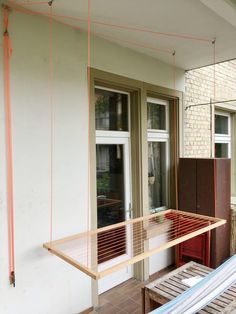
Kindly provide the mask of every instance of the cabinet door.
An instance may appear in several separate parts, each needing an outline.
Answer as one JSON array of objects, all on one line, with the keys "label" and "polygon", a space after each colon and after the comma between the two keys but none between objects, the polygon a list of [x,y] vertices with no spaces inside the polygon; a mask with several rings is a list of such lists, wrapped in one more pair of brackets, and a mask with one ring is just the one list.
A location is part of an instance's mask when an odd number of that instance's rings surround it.
[{"label": "cabinet door", "polygon": [[230,163],[230,159],[216,159],[216,217],[222,218],[227,220],[226,224],[220,227],[215,230],[215,263],[213,266],[217,267],[225,260],[229,257],[230,253],[230,205],[231,197],[230,184],[231,176]]},{"label": "cabinet door", "polygon": [[216,217],[222,218],[227,220],[230,219],[230,213],[231,193],[230,186],[231,180],[230,159],[216,159]]},{"label": "cabinet door", "polygon": [[210,216],[215,216],[215,204],[214,197],[215,199],[214,186],[214,160],[212,159],[198,159],[197,162],[197,213],[200,214]]},{"label": "cabinet door", "polygon": [[188,158],[180,158],[179,161],[179,210],[195,213],[196,213],[196,159]]}]

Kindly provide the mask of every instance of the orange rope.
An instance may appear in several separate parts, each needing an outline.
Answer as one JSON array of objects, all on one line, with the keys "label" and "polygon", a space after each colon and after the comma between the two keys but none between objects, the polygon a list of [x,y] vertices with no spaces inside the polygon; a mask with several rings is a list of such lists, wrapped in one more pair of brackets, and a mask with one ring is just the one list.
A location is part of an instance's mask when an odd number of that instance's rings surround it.
[{"label": "orange rope", "polygon": [[8,31],[9,15],[9,11],[7,7],[4,7],[4,20],[3,18],[5,32],[4,33],[4,39],[3,43],[4,49],[4,74],[5,96],[5,107],[6,129],[6,149],[7,171],[7,197],[8,219],[8,234],[9,256],[9,275],[10,283],[15,287],[15,267],[14,244],[14,202],[13,179],[13,165],[12,142],[12,132],[11,109],[10,81],[10,66],[11,48],[10,39]]},{"label": "orange rope", "polygon": [[[179,207],[178,201],[179,203],[178,196],[178,165],[177,146],[177,131],[178,133],[177,126],[178,128],[177,119],[177,108],[176,96],[174,95],[173,108],[173,112],[174,118],[173,116],[174,122],[174,126],[173,124],[174,130],[174,151],[175,169],[175,192],[176,204],[176,208],[178,211]],[[173,54],[173,76],[174,88],[174,92],[175,94],[176,88],[176,66],[175,51]]]},{"label": "orange rope", "polygon": [[[181,34],[168,32],[160,32],[145,28],[129,26],[130,25],[124,25],[105,22],[94,20],[90,20],[90,24],[94,24],[108,27],[113,28],[123,29],[138,32],[143,32],[152,34],[158,36],[171,37],[188,40],[203,41],[201,42],[211,43],[213,39],[209,38],[205,38],[193,36],[185,34]],[[52,16],[54,17],[68,19],[76,21],[81,22],[87,23],[88,20],[83,18],[79,18],[67,15],[53,14]],[[45,12],[37,11],[38,12],[27,10],[29,9],[23,9],[26,11],[24,12],[29,11],[29,13],[39,15],[49,16],[51,15]],[[10,0],[6,1],[14,8],[17,9],[24,5],[19,4]]]},{"label": "orange rope", "polygon": [[14,4],[21,6],[25,6],[28,5],[26,6],[31,5],[40,5],[44,4],[48,5],[48,1],[37,1],[39,2],[35,1],[37,2],[23,1],[25,2],[18,2]]},{"label": "orange rope", "polygon": [[213,65],[214,63],[213,72],[214,70],[213,77],[214,75],[213,81],[214,79],[213,86],[213,98],[214,98],[213,102],[217,101],[216,100],[216,40],[215,40],[212,42],[213,46]]},{"label": "orange rope", "polygon": [[[91,164],[90,166],[91,158],[90,140],[91,132],[91,125],[90,121],[91,117],[91,69],[91,4],[90,0],[88,0],[88,17],[87,21],[88,33],[88,40],[87,47],[88,53],[87,58],[88,66],[87,71],[87,75],[88,83],[87,81],[88,87],[88,173],[87,202],[88,206],[87,215],[87,230],[89,233],[90,227],[90,215],[91,207],[90,190],[90,186],[91,180],[90,182],[91,168]],[[87,263],[88,265],[89,257],[89,244],[87,241]]]},{"label": "orange rope", "polygon": [[106,39],[114,41],[114,40],[116,41],[125,43],[130,44],[134,46],[140,47],[142,48],[146,48],[152,50],[156,52],[159,52],[173,54],[173,51],[166,49],[157,48],[152,46],[138,43],[133,41],[121,39],[114,36],[105,35],[100,33],[94,32],[92,32],[95,36]]},{"label": "orange rope", "polygon": [[[213,60],[214,64],[213,69],[213,102],[217,101],[216,100],[216,53],[215,46],[216,40],[215,40],[212,42],[213,46]],[[216,196],[217,198],[216,191],[216,165],[215,152],[215,148],[214,149],[214,183],[214,205],[216,208]],[[214,112],[212,107],[212,110],[211,109],[212,114],[212,116]],[[212,130],[211,131],[213,136],[214,129]],[[213,121],[212,122],[213,122],[214,117],[211,117]],[[212,123],[213,128],[214,126],[214,124]],[[214,107],[213,106],[213,105],[210,106]],[[215,147],[215,145],[213,146]],[[214,137],[213,138],[214,140]]]},{"label": "orange rope", "polygon": [[52,242],[53,234],[53,149],[54,151],[53,143],[54,129],[53,100],[52,89],[53,91],[53,33],[52,35],[53,28],[52,9],[52,5],[50,5],[49,11],[50,9],[49,30],[49,92],[50,114],[50,242]]},{"label": "orange rope", "polygon": [[163,32],[159,32],[144,28],[128,26],[126,25],[112,24],[94,20],[94,21],[91,22],[94,24],[101,25],[109,27],[122,29],[134,31],[149,33],[154,35],[168,37],[173,37],[181,39],[192,40],[207,42],[209,42],[208,43],[212,41],[211,39],[197,37],[184,34],[171,33]]},{"label": "orange rope", "polygon": [[[138,42],[121,39],[114,36],[111,36],[100,33],[94,32],[90,30],[90,34],[92,34],[96,36],[97,37],[110,40],[124,43],[129,44],[133,46],[149,49],[153,51],[158,52],[172,54],[173,52],[173,51],[166,49],[161,49],[150,45],[146,45],[138,43]],[[56,17],[58,17],[58,15],[52,14],[52,16],[56,21],[72,28],[81,30],[81,28],[72,24],[62,21],[59,18],[55,18]],[[32,14],[34,15],[38,13],[36,13],[32,11],[26,10],[20,8],[19,10],[18,8],[14,10],[21,12],[21,13]],[[48,14],[45,15],[48,16]]]},{"label": "orange rope", "polygon": [[[50,241],[52,241],[53,229],[53,101],[52,92],[53,70],[52,56],[53,52],[52,43],[52,18],[63,19],[68,19],[80,22],[87,22],[88,32],[88,109],[88,205],[87,228],[89,231],[90,227],[90,214],[91,206],[89,194],[90,188],[90,160],[91,156],[90,145],[90,133],[91,99],[90,95],[91,89],[91,23],[98,25],[139,32],[143,32],[159,36],[173,37],[181,39],[201,41],[208,43],[212,41],[211,39],[203,38],[181,34],[161,32],[154,31],[149,29],[124,25],[103,22],[94,20],[93,22],[91,19],[91,2],[88,0],[88,19],[77,18],[72,16],[68,16],[56,14],[53,14],[51,4],[49,13],[41,12],[37,12],[23,8],[24,5],[45,4],[49,3],[44,1],[32,2],[27,1],[19,3],[8,0],[12,4],[16,11],[25,12],[23,13],[48,16],[50,20],[50,77],[49,88],[50,96],[51,118],[51,158],[50,162],[51,174],[51,179],[50,194],[51,198],[50,211]],[[177,112],[176,107],[176,98],[174,95],[174,106],[173,110],[174,114],[174,147],[175,169],[175,178],[176,200],[176,207],[178,210],[178,176],[177,159],[178,161],[177,152],[177,125],[176,116]],[[161,52],[172,53],[172,51],[165,49],[160,49],[146,45],[144,45],[126,40],[116,38],[112,36],[102,35],[104,34],[94,33],[94,35],[105,38],[108,38],[133,45]],[[176,73],[175,54],[173,54],[173,60],[174,90],[176,90]],[[80,28],[78,27],[62,21],[63,24],[76,28]],[[214,73],[214,95],[215,93],[215,71]]]}]

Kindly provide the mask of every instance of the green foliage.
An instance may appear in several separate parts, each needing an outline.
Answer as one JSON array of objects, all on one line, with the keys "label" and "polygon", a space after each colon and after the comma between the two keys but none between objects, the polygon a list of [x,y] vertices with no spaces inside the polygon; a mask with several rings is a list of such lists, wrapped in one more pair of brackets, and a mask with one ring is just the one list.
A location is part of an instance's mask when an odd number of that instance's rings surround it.
[{"label": "green foliage", "polygon": [[101,97],[100,95],[96,101],[96,113],[99,114],[107,112],[109,109],[109,96],[105,95],[102,95]]},{"label": "green foliage", "polygon": [[101,177],[97,178],[97,188],[98,194],[100,194],[108,192],[110,188],[110,177],[109,173],[104,173]]}]

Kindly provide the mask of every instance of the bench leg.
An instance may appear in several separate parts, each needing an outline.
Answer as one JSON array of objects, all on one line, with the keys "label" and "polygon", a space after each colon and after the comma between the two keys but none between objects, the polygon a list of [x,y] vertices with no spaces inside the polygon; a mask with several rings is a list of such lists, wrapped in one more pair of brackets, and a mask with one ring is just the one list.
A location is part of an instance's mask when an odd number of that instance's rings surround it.
[{"label": "bench leg", "polygon": [[155,304],[154,306],[153,301],[154,300],[151,300],[147,289],[144,286],[142,289],[142,313],[145,314],[149,313],[151,311],[157,307],[156,302],[154,302]]}]

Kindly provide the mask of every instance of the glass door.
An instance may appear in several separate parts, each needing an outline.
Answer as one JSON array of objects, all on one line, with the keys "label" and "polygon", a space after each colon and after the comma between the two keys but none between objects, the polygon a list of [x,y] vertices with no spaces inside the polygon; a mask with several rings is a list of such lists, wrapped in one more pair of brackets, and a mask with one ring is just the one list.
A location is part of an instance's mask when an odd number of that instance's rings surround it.
[{"label": "glass door", "polygon": [[[130,206],[131,202],[130,193],[131,189],[130,180],[129,140],[127,138],[97,137],[96,150],[96,157],[97,193],[97,224],[99,228],[115,224],[126,220],[130,218]],[[118,261],[127,260],[131,255],[131,232],[127,226],[123,226],[100,234],[98,238],[98,251],[97,256],[98,258],[99,270],[105,269],[108,265],[111,266]],[[104,278],[99,281],[99,294],[129,279],[133,276],[133,266],[128,266],[120,271]]]},{"label": "glass door", "polygon": [[[130,218],[131,199],[130,160],[130,143],[129,120],[129,101],[130,97],[129,93],[97,86],[95,87],[96,139],[96,172],[97,194],[97,227],[100,228],[115,224],[126,220]],[[98,238],[98,247],[97,254],[99,269],[101,271],[107,267],[131,257],[131,232],[127,226],[123,226],[118,228],[101,233]],[[99,294],[115,286],[132,277],[133,267],[129,266],[119,271],[99,280]]]},{"label": "glass door", "polygon": [[[115,224],[126,220],[126,206],[125,179],[124,144],[96,144],[97,168],[97,223],[99,228]],[[102,233],[98,239],[98,264],[112,259],[126,253],[126,240],[125,227],[120,228]],[[119,238],[119,242],[115,240]]]}]

